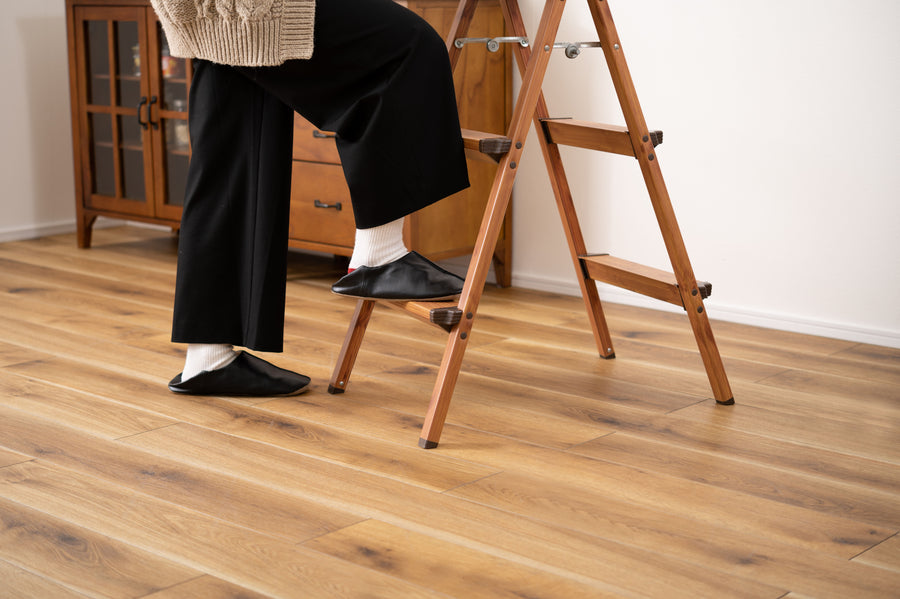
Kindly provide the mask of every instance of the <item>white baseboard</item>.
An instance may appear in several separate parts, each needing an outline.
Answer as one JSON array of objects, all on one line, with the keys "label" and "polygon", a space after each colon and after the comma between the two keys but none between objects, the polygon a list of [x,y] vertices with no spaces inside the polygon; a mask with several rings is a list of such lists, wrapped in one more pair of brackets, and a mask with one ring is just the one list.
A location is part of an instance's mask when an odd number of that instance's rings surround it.
[{"label": "white baseboard", "polygon": [[0,230],[0,242],[18,241],[37,238],[47,236],[69,233],[75,231],[75,224],[74,220],[66,220],[53,223],[48,223],[19,227],[7,228]]},{"label": "white baseboard", "polygon": [[[900,331],[878,330],[861,327],[850,324],[818,321],[795,315],[770,313],[739,306],[724,306],[708,300],[705,304],[711,319],[817,336],[883,346],[900,349]],[[638,294],[599,283],[598,288],[601,300],[616,303],[679,313],[684,312],[680,308]],[[519,276],[514,274],[512,284],[518,287],[577,296],[581,293],[577,282],[570,280],[560,280],[556,281],[541,277]]]},{"label": "white baseboard", "polygon": [[[73,219],[69,219],[50,223],[45,223],[12,228],[0,229],[0,243],[4,242],[19,241],[48,236],[72,233],[76,231],[76,221]],[[102,217],[98,217],[93,228],[104,228],[116,226],[124,224],[127,221]]]}]

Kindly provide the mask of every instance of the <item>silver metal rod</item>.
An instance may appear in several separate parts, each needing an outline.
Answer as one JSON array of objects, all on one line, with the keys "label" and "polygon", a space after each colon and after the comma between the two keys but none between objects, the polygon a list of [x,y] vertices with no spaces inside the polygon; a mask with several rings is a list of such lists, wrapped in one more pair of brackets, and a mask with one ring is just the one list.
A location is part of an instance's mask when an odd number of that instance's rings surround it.
[{"label": "silver metal rod", "polygon": [[455,48],[463,48],[464,44],[475,43],[483,43],[487,45],[487,49],[492,52],[498,52],[501,43],[518,43],[524,47],[528,47],[529,43],[528,39],[523,37],[497,37],[495,38],[459,38],[454,41]]},{"label": "silver metal rod", "polygon": [[553,48],[564,48],[566,57],[572,59],[577,58],[580,54],[582,48],[597,48],[601,47],[601,42],[577,42],[573,43],[569,42],[556,42]]},{"label": "silver metal rod", "polygon": [[[455,47],[462,49],[466,44],[474,43],[485,44],[490,52],[498,52],[501,43],[518,43],[523,47],[529,47],[529,39],[522,37],[496,37],[494,38],[459,38],[454,41]],[[581,48],[597,48],[601,47],[601,42],[556,42],[552,47],[565,49],[565,53],[568,58],[573,59],[577,57],[581,52]]]}]

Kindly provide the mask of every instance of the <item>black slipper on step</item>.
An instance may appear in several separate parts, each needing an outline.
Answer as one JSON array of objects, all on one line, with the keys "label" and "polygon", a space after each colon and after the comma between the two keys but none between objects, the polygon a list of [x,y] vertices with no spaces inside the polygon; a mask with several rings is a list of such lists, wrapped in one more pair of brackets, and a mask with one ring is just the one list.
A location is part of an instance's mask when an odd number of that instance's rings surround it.
[{"label": "black slipper on step", "polygon": [[435,300],[450,299],[460,294],[463,287],[464,279],[439,267],[416,252],[412,251],[403,257],[388,264],[376,267],[361,266],[343,277],[332,286],[333,293],[361,299],[378,299],[400,301]]}]

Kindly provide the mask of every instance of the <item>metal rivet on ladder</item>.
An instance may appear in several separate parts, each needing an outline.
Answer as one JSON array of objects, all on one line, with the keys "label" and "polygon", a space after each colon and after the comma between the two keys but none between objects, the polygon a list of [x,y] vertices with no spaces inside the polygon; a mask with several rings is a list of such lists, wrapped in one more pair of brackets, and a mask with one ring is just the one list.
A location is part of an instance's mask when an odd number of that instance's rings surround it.
[{"label": "metal rivet on ladder", "polygon": [[516,162],[511,162],[510,164],[510,168],[513,169],[515,169],[517,165]]},{"label": "metal rivet on ladder", "polygon": [[515,149],[521,149],[522,147],[522,142],[517,142],[515,147],[517,148]]},{"label": "metal rivet on ladder", "polygon": [[472,312],[468,312],[466,315],[467,320],[468,319],[472,319],[474,315],[473,314]]},{"label": "metal rivet on ladder", "polygon": [[546,52],[550,51],[551,47],[549,45],[545,45],[544,50]]},{"label": "metal rivet on ladder", "polygon": [[648,156],[649,160],[653,161],[655,159],[655,155],[653,154],[651,154]]},{"label": "metal rivet on ladder", "polygon": [[693,290],[692,288],[692,294],[693,296],[697,296],[699,292],[698,291],[695,287]]},{"label": "metal rivet on ladder", "polygon": [[468,333],[464,332],[460,334],[460,338],[462,339],[466,339],[467,338],[467,334]]},{"label": "metal rivet on ladder", "polygon": [[618,43],[614,44],[614,50],[618,50],[620,49],[620,45]]},{"label": "metal rivet on ladder", "polygon": [[703,313],[704,309],[703,306],[701,306],[697,308],[697,312],[699,313]]},{"label": "metal rivet on ladder", "polygon": [[649,136],[645,135],[644,137],[643,135],[642,141],[646,143],[647,142],[649,141]]}]

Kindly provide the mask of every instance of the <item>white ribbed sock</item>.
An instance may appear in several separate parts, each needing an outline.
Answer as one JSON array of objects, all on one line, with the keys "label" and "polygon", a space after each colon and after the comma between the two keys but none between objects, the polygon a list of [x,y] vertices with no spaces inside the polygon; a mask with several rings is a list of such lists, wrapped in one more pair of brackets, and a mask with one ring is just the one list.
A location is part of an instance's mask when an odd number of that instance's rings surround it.
[{"label": "white ribbed sock", "polygon": [[228,344],[189,344],[187,349],[185,365],[182,374],[182,381],[186,381],[201,372],[214,370],[225,367],[237,357],[238,352],[234,351],[233,346]]},{"label": "white ribbed sock", "polygon": [[404,217],[386,224],[368,229],[357,229],[354,248],[349,265],[349,271],[364,265],[374,267],[390,263],[406,255],[408,251],[403,241],[403,231]]}]

